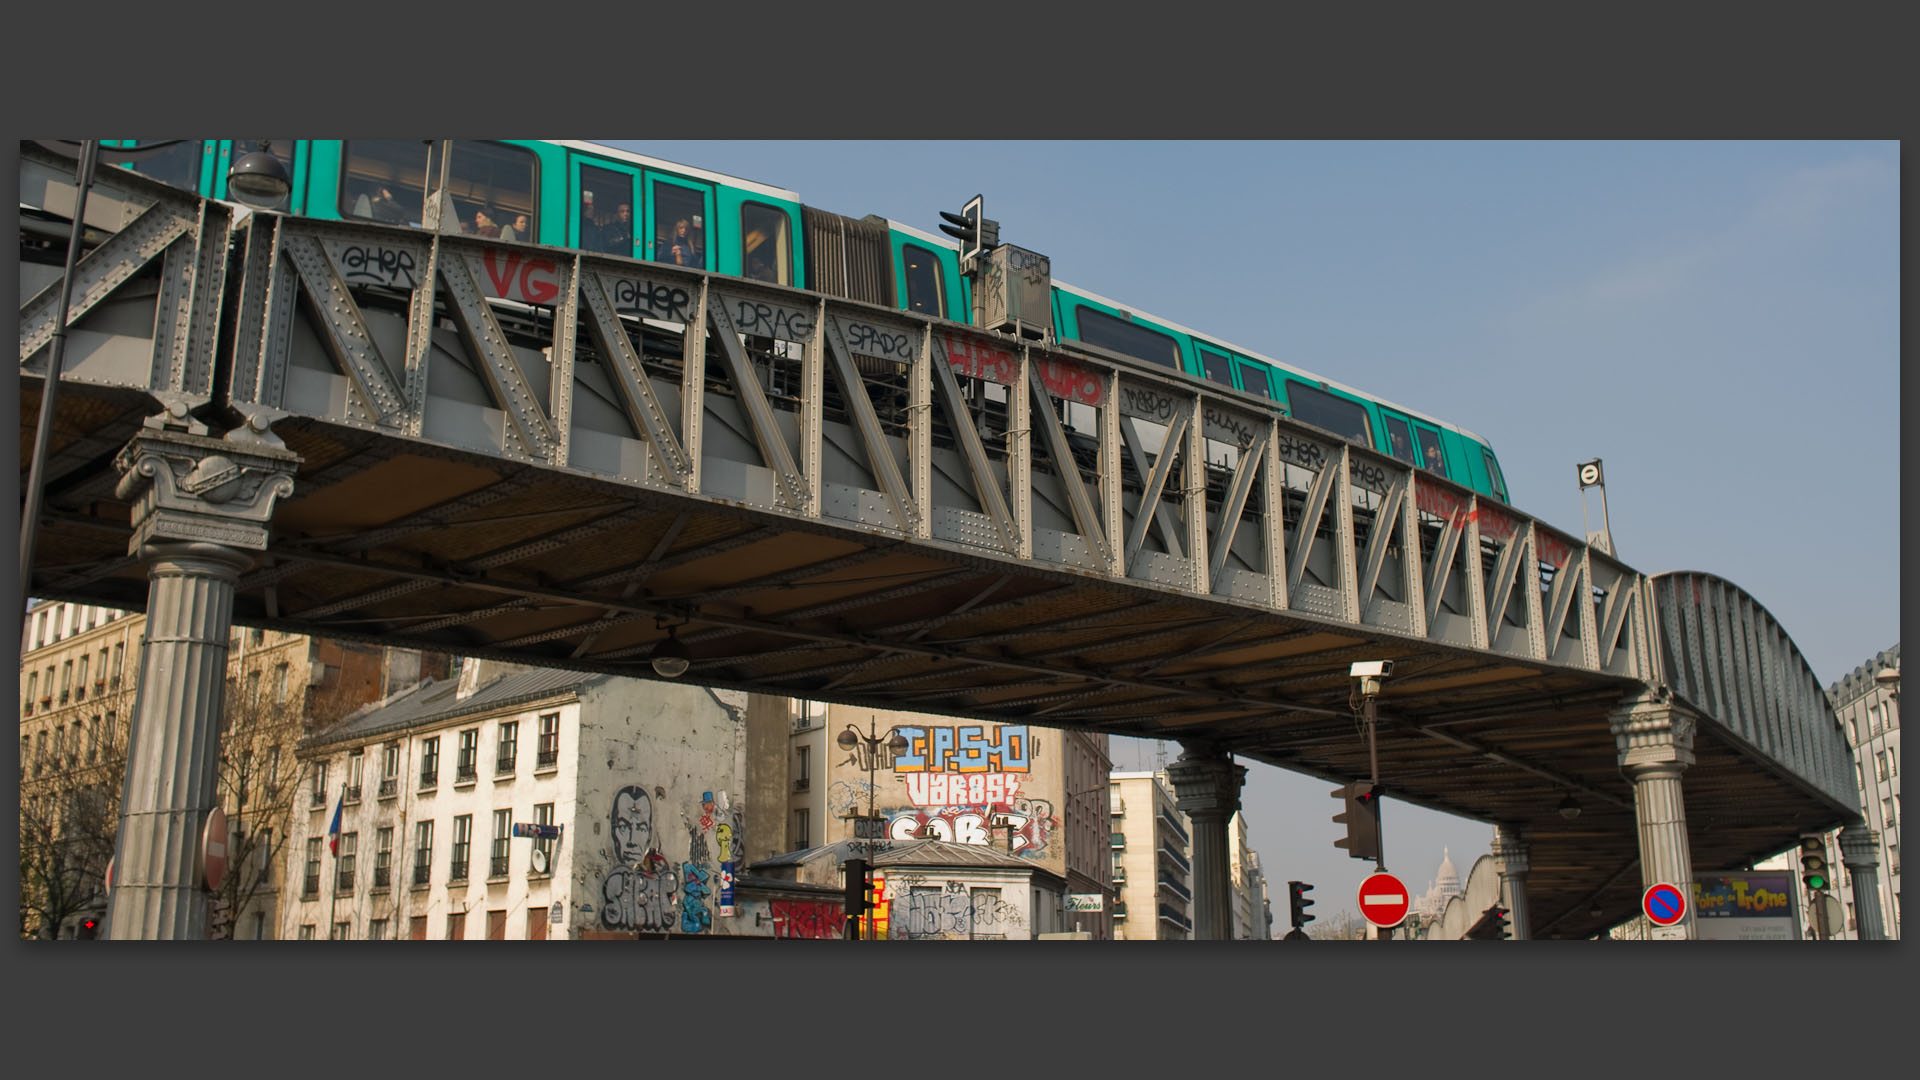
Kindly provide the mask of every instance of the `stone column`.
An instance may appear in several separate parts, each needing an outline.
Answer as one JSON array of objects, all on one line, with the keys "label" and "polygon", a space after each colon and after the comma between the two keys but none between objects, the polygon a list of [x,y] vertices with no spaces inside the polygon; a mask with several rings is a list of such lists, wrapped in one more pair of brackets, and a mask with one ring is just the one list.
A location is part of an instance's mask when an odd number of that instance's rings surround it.
[{"label": "stone column", "polygon": [[1530,922],[1525,887],[1525,877],[1529,869],[1528,848],[1519,830],[1514,826],[1500,825],[1497,829],[1492,853],[1495,858],[1502,884],[1503,903],[1509,908],[1509,929],[1514,940],[1530,939]]},{"label": "stone column", "polygon": [[[1693,763],[1692,742],[1696,724],[1693,716],[1661,695],[1647,695],[1628,700],[1609,717],[1621,770],[1633,781],[1643,889],[1658,883],[1670,884],[1691,900],[1691,860],[1681,780],[1682,772]],[[1682,922],[1666,927],[1650,927],[1651,940],[1692,940],[1695,914],[1690,908]]]},{"label": "stone column", "polygon": [[1881,898],[1878,882],[1879,833],[1860,825],[1848,825],[1841,832],[1839,842],[1843,861],[1848,868],[1851,879],[1859,940],[1886,940],[1887,936],[1882,917]]},{"label": "stone column", "polygon": [[1232,910],[1228,824],[1239,808],[1239,794],[1247,769],[1233,763],[1229,754],[1210,744],[1183,741],[1183,755],[1166,770],[1175,788],[1177,808],[1188,815],[1193,825],[1192,842],[1194,933],[1195,940],[1225,940],[1231,938]]},{"label": "stone column", "polygon": [[204,887],[200,832],[217,800],[217,759],[234,590],[239,574],[254,561],[248,552],[266,550],[273,503],[291,492],[299,457],[253,424],[216,440],[177,410],[169,410],[132,439],[115,462],[122,476],[116,494],[132,503],[133,537],[128,550],[147,565],[151,584],[131,729],[106,937],[123,940],[205,938],[209,899]]}]

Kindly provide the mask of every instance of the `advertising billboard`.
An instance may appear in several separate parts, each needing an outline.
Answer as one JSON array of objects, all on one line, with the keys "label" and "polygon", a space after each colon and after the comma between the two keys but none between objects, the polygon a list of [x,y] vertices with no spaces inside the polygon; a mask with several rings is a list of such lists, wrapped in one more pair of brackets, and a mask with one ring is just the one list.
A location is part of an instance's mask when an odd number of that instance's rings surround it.
[{"label": "advertising billboard", "polygon": [[1794,873],[1789,870],[1694,872],[1693,891],[1696,937],[1700,940],[1797,940],[1801,937],[1793,903]]}]

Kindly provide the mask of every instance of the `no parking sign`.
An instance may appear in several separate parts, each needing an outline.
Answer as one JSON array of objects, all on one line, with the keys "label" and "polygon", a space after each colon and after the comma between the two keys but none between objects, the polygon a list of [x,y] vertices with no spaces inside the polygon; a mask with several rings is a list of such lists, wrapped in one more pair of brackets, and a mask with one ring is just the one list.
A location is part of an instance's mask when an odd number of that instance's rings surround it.
[{"label": "no parking sign", "polygon": [[1643,895],[1643,910],[1650,922],[1657,926],[1671,926],[1680,922],[1685,917],[1687,910],[1687,901],[1681,890],[1668,883],[1658,883],[1648,888]]}]

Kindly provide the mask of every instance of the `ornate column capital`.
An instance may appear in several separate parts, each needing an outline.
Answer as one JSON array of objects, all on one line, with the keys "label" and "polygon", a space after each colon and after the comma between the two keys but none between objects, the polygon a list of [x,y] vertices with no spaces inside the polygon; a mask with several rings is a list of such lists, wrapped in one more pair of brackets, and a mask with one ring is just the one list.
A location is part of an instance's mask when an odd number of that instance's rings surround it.
[{"label": "ornate column capital", "polygon": [[1247,773],[1246,767],[1234,763],[1226,752],[1205,743],[1183,743],[1183,755],[1166,769],[1175,789],[1177,808],[1195,819],[1210,818],[1225,822],[1239,809],[1239,794]]},{"label": "ornate column capital", "polygon": [[1852,871],[1877,869],[1879,863],[1880,836],[1877,831],[1858,825],[1848,825],[1839,834],[1839,844],[1843,862]]},{"label": "ornate column capital", "polygon": [[1662,695],[1643,695],[1628,700],[1609,714],[1609,723],[1616,742],[1619,764],[1632,773],[1640,769],[1665,767],[1676,772],[1691,765],[1695,760],[1692,748],[1697,722],[1691,712]]},{"label": "ornate column capital", "polygon": [[1527,874],[1529,867],[1529,848],[1518,829],[1505,825],[1497,827],[1491,853],[1495,856],[1501,876],[1515,876]]},{"label": "ornate column capital", "polygon": [[217,439],[184,431],[149,427],[138,432],[114,461],[121,477],[115,494],[130,503],[133,531],[128,554],[138,554],[144,546],[174,542],[202,542],[255,551],[266,550],[274,502],[292,493],[299,455],[274,446],[247,431],[248,439]]}]

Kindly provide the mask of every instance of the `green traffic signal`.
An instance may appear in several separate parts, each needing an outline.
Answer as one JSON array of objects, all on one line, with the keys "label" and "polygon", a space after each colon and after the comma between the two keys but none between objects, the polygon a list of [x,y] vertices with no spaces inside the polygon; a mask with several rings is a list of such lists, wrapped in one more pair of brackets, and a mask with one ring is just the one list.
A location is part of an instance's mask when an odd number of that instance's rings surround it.
[{"label": "green traffic signal", "polygon": [[1802,837],[1800,862],[1801,860],[1803,882],[1810,891],[1825,891],[1830,885],[1828,862],[1824,838],[1817,835]]}]

